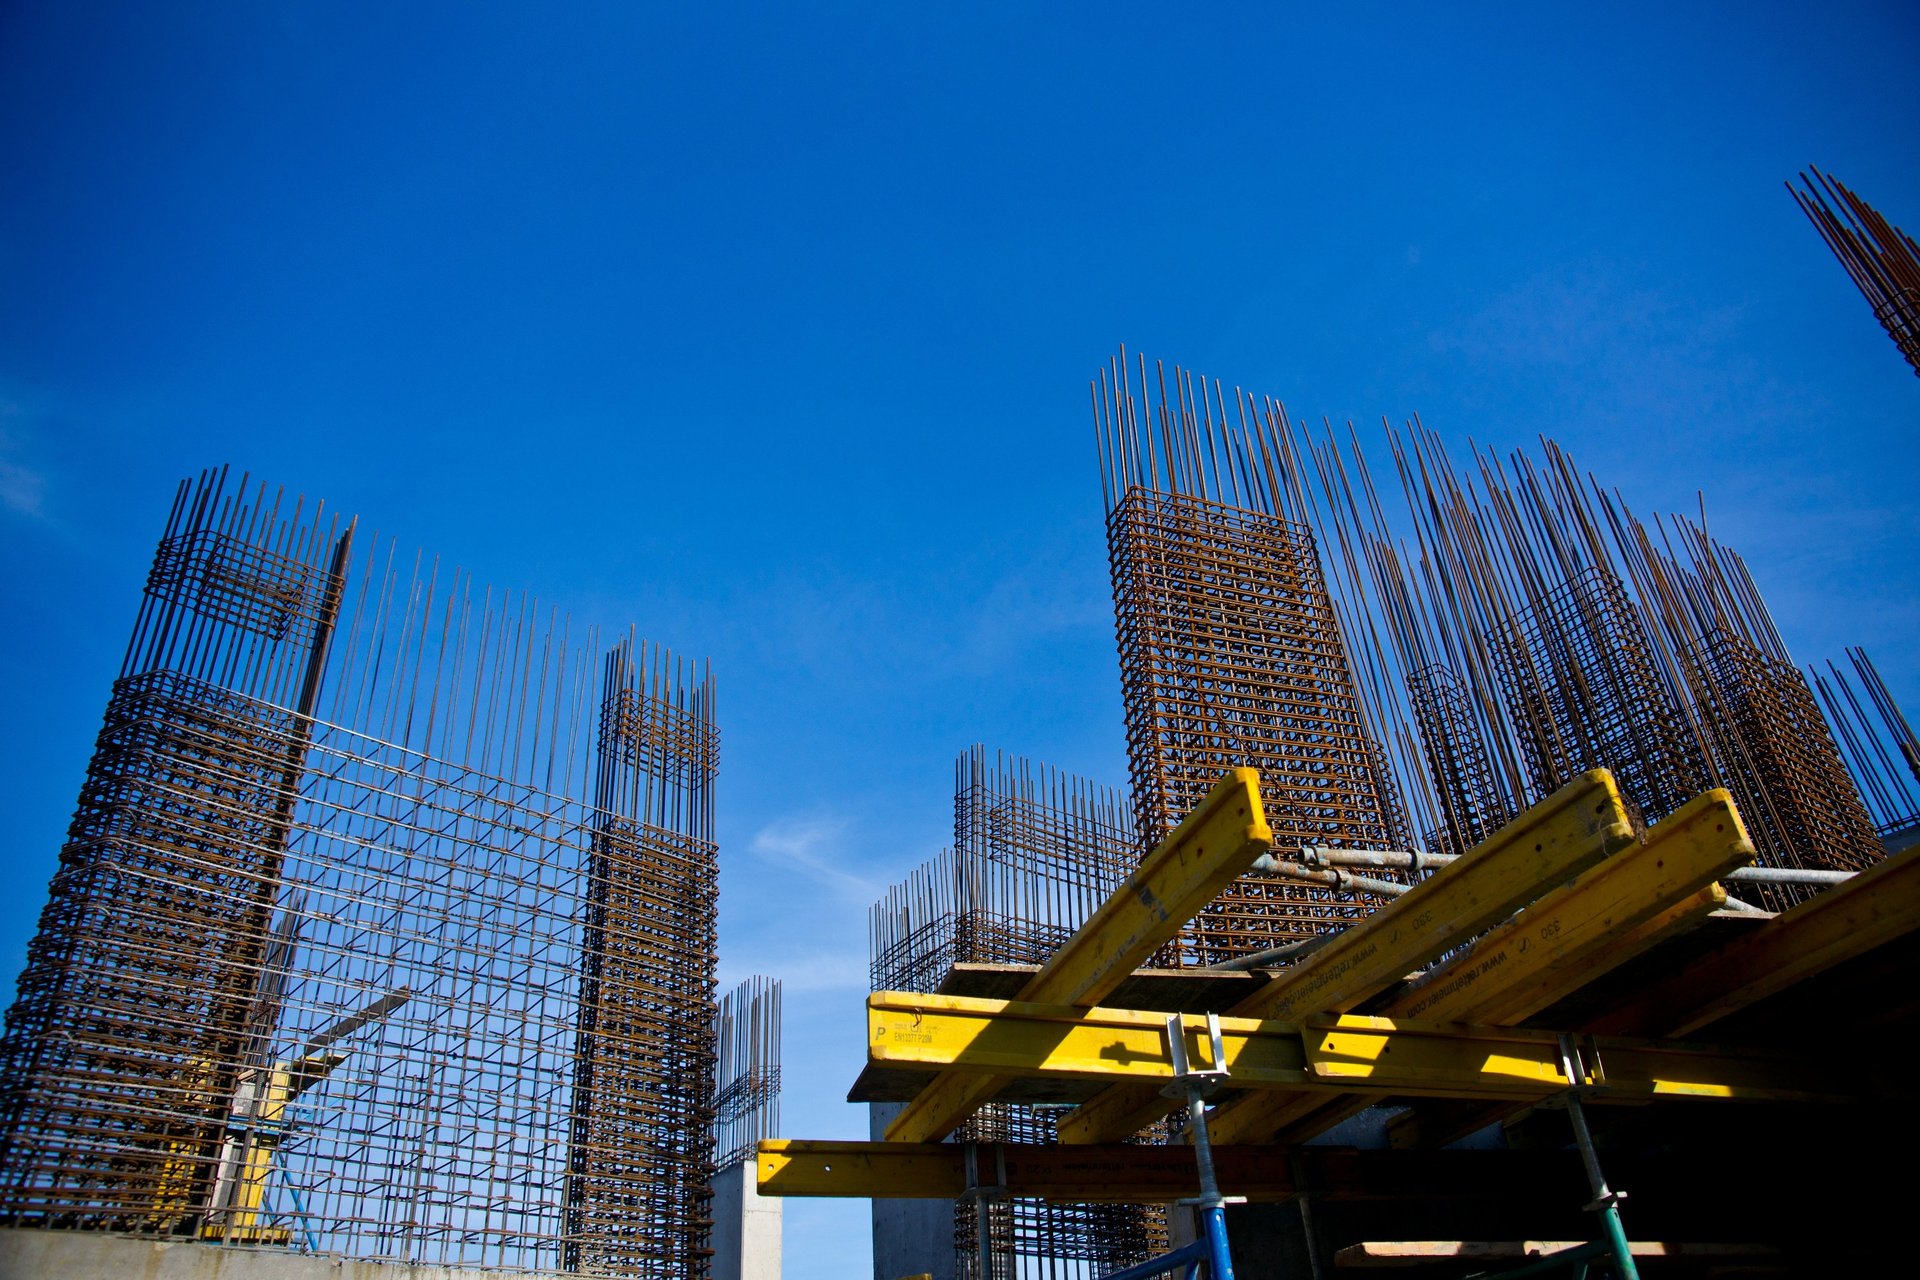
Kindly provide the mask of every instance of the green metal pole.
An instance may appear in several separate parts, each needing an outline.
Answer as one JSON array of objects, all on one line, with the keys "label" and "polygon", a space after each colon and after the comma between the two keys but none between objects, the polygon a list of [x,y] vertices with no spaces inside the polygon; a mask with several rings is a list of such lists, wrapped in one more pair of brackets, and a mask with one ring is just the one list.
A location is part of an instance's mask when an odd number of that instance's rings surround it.
[{"label": "green metal pole", "polygon": [[1579,1097],[1582,1076],[1578,1057],[1570,1035],[1562,1034],[1559,1038],[1564,1069],[1571,1086],[1566,1098],[1566,1106],[1594,1196],[1591,1207],[1599,1213],[1606,1242],[1612,1253],[1619,1280],[1639,1280],[1627,1237],[1618,1212],[1618,1202],[1622,1197],[1608,1187],[1601,1169]]}]

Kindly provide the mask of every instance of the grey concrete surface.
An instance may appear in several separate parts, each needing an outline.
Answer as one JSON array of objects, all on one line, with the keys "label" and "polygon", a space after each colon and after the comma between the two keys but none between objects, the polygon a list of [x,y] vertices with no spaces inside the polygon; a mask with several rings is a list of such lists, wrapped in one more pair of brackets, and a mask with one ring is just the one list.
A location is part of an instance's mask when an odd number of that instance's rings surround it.
[{"label": "grey concrete surface", "polygon": [[[934,1280],[957,1280],[954,1244],[954,1201],[950,1199],[873,1199],[872,1204],[873,1256],[873,1280],[897,1280],[901,1277],[927,1274]],[[887,1124],[905,1107],[904,1103],[870,1103],[870,1138],[882,1141]]]},{"label": "grey concrete surface", "polygon": [[[93,1232],[20,1229],[0,1229],[0,1280],[503,1280],[503,1273],[432,1265],[345,1260],[329,1256],[300,1254],[277,1249],[224,1247],[188,1242],[163,1241]],[[553,1273],[531,1276],[519,1272],[515,1280],[570,1280]]]},{"label": "grey concrete surface", "polygon": [[712,1280],[780,1280],[782,1265],[782,1213],[784,1201],[778,1197],[760,1197],[757,1192],[754,1161],[747,1160],[717,1174],[714,1183],[712,1246]]}]

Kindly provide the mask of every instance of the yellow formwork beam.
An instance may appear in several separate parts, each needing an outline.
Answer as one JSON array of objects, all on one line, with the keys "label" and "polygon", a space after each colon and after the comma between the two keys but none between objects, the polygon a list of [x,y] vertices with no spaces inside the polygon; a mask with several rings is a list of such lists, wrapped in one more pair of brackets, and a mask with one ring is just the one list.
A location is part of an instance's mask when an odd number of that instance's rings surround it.
[{"label": "yellow formwork beam", "polygon": [[1920,846],[1894,854],[1840,886],[1823,891],[1639,993],[1592,1024],[1596,1030],[1615,1033],[1685,1035],[1781,991],[1807,978],[1920,929]]},{"label": "yellow formwork beam", "polygon": [[[1486,930],[1552,886],[1634,842],[1634,835],[1615,782],[1607,770],[1585,773],[1532,807],[1461,858],[1330,941],[1229,1011],[1237,1017],[1278,1018],[1349,1010],[1441,954]],[[1105,1092],[1060,1120],[1060,1140],[1071,1143],[1111,1142],[1130,1137],[1172,1107],[1152,1090],[1124,1086]]]},{"label": "yellow formwork beam", "polygon": [[[1755,851],[1728,792],[1715,788],[1696,797],[1648,832],[1645,841],[1606,859],[1524,909],[1376,1010],[1380,1016],[1421,1021],[1459,1021],[1494,1026],[1513,1026],[1642,951],[1664,933],[1683,929],[1725,903],[1726,894],[1712,882],[1735,868],[1752,864]],[[1303,1141],[1379,1099],[1377,1094],[1330,1103],[1318,1099],[1258,1094],[1231,1100],[1212,1114],[1212,1130],[1221,1142]],[[1660,931],[1650,937],[1642,927],[1649,925]]]},{"label": "yellow formwork beam", "polygon": [[756,1178],[760,1195],[804,1197],[956,1198],[967,1189],[963,1146],[950,1143],[907,1143],[778,1139],[759,1142],[756,1157]]},{"label": "yellow formwork beam", "polygon": [[[1197,1167],[1189,1148],[1116,1144],[1076,1147],[983,1143],[972,1145],[977,1181],[1006,1188],[1007,1195],[1083,1203],[1131,1203],[1174,1200],[1198,1193]],[[967,1191],[967,1145],[951,1143],[918,1144],[781,1139],[761,1141],[756,1156],[758,1191],[762,1196],[954,1199]],[[1214,1153],[1217,1180],[1224,1193],[1260,1200],[1285,1200],[1299,1193],[1289,1153],[1270,1148],[1219,1148]]]},{"label": "yellow formwork beam", "polygon": [[1626,958],[1615,951],[1616,944],[1636,927],[1685,903],[1710,910],[1725,904],[1725,893],[1709,889],[1722,875],[1754,861],[1755,851],[1729,793],[1717,787],[1699,795],[1647,832],[1644,843],[1620,852],[1532,904],[1474,944],[1465,955],[1447,964],[1390,1001],[1382,1013],[1421,1020],[1462,1020],[1508,1026],[1544,1009]]},{"label": "yellow formwork beam", "polygon": [[[1273,838],[1260,801],[1257,771],[1241,768],[1227,773],[1195,810],[1147,856],[1123,884],[1028,982],[1020,997],[1028,1002],[1092,1006],[1107,996],[1222,890],[1271,848]],[[890,1124],[886,1136],[894,1142],[923,1142],[941,1139],[1001,1088],[1002,1082],[963,1073],[937,1077]]]},{"label": "yellow formwork beam", "polygon": [[[1856,1097],[1872,1083],[1849,1078],[1842,1087],[1794,1055],[1744,1048],[1729,1050],[1691,1044],[1584,1037],[1580,1080],[1567,1078],[1559,1037],[1552,1031],[1409,1021],[1354,1015],[1320,1015],[1292,1022],[1220,1017],[1222,1053],[1215,1061],[1205,1015],[1177,1015],[1188,1062],[1201,1071],[1225,1064],[1236,1088],[1262,1090],[1373,1091],[1422,1096],[1539,1100],[1580,1085],[1603,1099],[1636,1101],[1667,1097],[1784,1101],[1834,1101]],[[1014,1079],[1142,1082],[1158,1088],[1176,1079],[1165,1013],[881,991],[868,998],[869,1059],[872,1063],[969,1072],[997,1081]]]},{"label": "yellow formwork beam", "polygon": [[[1228,1141],[1253,1141],[1249,1134],[1260,1131],[1262,1141],[1284,1144],[1305,1141],[1324,1132],[1389,1095],[1369,1094],[1327,1100],[1312,1096],[1255,1095],[1229,1102],[1211,1114]],[[1615,968],[1642,953],[1658,941],[1696,926],[1725,902],[1727,894],[1717,885],[1709,885],[1626,935],[1596,960],[1595,974]],[[1476,1108],[1478,1118],[1454,1135],[1462,1136],[1517,1110],[1512,1104],[1490,1104],[1489,1108]],[[1512,1026],[1515,1020],[1480,1019],[1467,1015],[1465,1020]],[[1397,1016],[1391,1005],[1382,1016]]]}]

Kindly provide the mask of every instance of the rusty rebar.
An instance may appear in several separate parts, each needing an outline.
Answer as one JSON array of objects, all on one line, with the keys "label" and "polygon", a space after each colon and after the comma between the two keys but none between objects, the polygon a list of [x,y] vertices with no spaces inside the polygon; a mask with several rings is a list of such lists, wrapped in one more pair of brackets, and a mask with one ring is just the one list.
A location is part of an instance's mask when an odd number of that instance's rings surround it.
[{"label": "rusty rebar", "polygon": [[322,509],[214,471],[181,485],[157,552],[60,863],[0,1043],[0,1220],[12,1225],[112,1230],[457,1266],[625,1275],[704,1272],[713,1134],[713,694],[710,674],[629,637],[611,650],[527,597],[490,591],[424,557],[409,562]]},{"label": "rusty rebar", "polygon": [[[1137,845],[1127,808],[1114,790],[1042,765],[974,746],[956,762],[954,845],[895,884],[871,911],[870,954],[874,989],[934,991],[956,963],[1042,964],[1119,886],[1131,869]],[[1093,1205],[1015,1199],[986,1201],[988,1250],[994,1279],[1084,1280],[1143,1261],[1166,1250],[1166,1212],[1161,1206]],[[1054,1115],[1044,1108],[993,1102],[967,1121],[957,1136],[973,1141],[1050,1143],[1056,1140]],[[956,1274],[980,1280],[977,1206],[956,1201],[954,1236]]]},{"label": "rusty rebar", "polygon": [[1810,166],[1811,175],[1800,173],[1801,188],[1787,182],[1787,188],[1871,306],[1874,315],[1914,371],[1920,377],[1920,246],[1837,180]]}]

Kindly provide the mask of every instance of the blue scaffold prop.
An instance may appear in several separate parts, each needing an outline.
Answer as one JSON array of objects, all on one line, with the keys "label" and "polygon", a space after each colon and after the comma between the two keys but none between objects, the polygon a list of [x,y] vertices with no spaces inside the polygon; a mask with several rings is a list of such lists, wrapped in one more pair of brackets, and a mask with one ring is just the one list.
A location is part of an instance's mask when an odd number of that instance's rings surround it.
[{"label": "blue scaffold prop", "polygon": [[1186,1053],[1183,1020],[1178,1014],[1168,1016],[1166,1030],[1175,1079],[1162,1093],[1186,1100],[1199,1180],[1199,1195],[1179,1202],[1198,1208],[1201,1228],[1198,1239],[1165,1255],[1105,1276],[1101,1280],[1138,1280],[1185,1271],[1186,1280],[1195,1280],[1204,1266],[1207,1280],[1234,1280],[1224,1213],[1225,1204],[1243,1199],[1222,1197],[1217,1186],[1207,1122],[1207,1095],[1217,1089],[1228,1075],[1218,1014],[1206,1014],[1212,1068],[1193,1068]]}]

